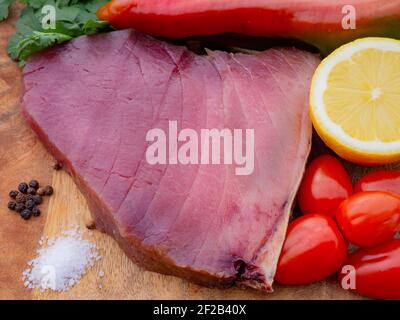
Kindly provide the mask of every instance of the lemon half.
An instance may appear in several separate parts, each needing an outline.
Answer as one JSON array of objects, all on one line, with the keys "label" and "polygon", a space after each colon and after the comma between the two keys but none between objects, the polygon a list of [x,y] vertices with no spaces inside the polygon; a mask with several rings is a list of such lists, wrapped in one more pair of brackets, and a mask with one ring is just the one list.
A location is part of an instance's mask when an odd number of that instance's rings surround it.
[{"label": "lemon half", "polygon": [[400,41],[386,38],[363,38],[342,46],[321,62],[313,77],[310,96],[310,112],[314,127],[324,142],[340,156],[345,159],[356,163],[369,165],[389,163],[400,160]]}]

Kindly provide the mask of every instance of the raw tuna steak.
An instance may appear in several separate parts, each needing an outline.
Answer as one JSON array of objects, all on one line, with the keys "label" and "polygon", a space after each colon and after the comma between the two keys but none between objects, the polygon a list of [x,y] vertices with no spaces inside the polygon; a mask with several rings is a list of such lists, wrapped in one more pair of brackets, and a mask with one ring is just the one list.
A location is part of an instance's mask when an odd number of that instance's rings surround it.
[{"label": "raw tuna steak", "polygon": [[[273,49],[252,55],[211,52],[204,56],[195,55],[183,47],[173,46],[129,29],[96,36],[82,37],[32,57],[24,70],[23,112],[44,144],[72,176],[86,198],[97,227],[115,238],[130,258],[147,269],[186,278],[197,283],[213,286],[227,287],[236,283],[270,291],[291,208],[310,148],[311,126],[308,114],[308,95],[310,80],[318,61],[313,55],[293,49]],[[156,128],[169,132],[170,121],[176,121],[178,129],[191,128],[199,132],[203,129],[254,129],[254,172],[247,175],[235,175],[235,164],[149,164],[145,154],[151,143],[146,141],[148,130]]]}]

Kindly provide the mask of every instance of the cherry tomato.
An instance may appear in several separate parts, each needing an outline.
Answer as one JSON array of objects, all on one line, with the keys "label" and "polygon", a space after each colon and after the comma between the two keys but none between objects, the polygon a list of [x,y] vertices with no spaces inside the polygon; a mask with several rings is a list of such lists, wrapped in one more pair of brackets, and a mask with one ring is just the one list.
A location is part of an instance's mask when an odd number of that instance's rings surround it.
[{"label": "cherry tomato", "polygon": [[350,242],[361,247],[367,247],[381,244],[391,239],[399,229],[400,223],[400,197],[394,194],[378,191],[370,191],[355,194],[343,202],[338,209],[336,215],[336,219],[343,234]]},{"label": "cherry tomato", "polygon": [[[339,274],[339,281],[343,288],[345,284],[350,286],[352,282],[351,276],[355,278],[353,282],[354,288],[348,288],[361,294],[372,298],[385,299],[400,299],[400,240],[391,240],[383,245],[357,251],[351,255],[346,261],[345,266]],[[348,271],[348,266],[355,269]]]},{"label": "cherry tomato", "polygon": [[400,195],[400,171],[379,170],[379,171],[369,173],[360,179],[357,183],[355,187],[355,192],[370,191],[383,191],[395,193]]},{"label": "cherry tomato", "polygon": [[289,224],[286,238],[278,263],[275,279],[278,283],[290,285],[306,284],[321,280],[336,272],[343,264],[347,256],[347,247],[345,242],[333,219],[329,216],[317,214],[310,214],[297,219]]},{"label": "cherry tomato", "polygon": [[299,204],[301,209],[304,214],[313,213],[325,214],[334,217],[336,210],[342,201],[349,197],[353,192],[352,184],[349,176],[345,169],[339,160],[332,156],[328,155],[323,155],[313,160],[307,168],[302,182],[299,189],[298,198]]}]

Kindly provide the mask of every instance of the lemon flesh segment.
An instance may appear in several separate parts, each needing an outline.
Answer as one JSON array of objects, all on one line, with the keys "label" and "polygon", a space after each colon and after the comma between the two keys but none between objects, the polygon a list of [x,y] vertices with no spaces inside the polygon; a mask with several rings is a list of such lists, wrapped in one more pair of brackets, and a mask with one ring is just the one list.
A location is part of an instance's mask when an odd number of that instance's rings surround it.
[{"label": "lemon flesh segment", "polygon": [[340,125],[347,135],[359,140],[370,141],[378,140],[385,142],[397,141],[400,137],[400,54],[389,52],[384,52],[374,49],[366,49],[355,54],[348,60],[341,62],[332,69],[328,79],[328,87],[324,95],[324,99],[328,116],[332,121]]},{"label": "lemon flesh segment", "polygon": [[[311,92],[311,115],[315,128],[325,142],[340,155],[351,161],[368,164],[373,163],[385,163],[400,159],[400,42],[392,39],[366,38],[346,45],[336,51],[322,62],[314,75]],[[380,41],[385,42],[394,42],[398,49],[394,50],[380,49]],[[359,49],[351,48],[358,45]],[[346,50],[350,51],[347,55]]]}]

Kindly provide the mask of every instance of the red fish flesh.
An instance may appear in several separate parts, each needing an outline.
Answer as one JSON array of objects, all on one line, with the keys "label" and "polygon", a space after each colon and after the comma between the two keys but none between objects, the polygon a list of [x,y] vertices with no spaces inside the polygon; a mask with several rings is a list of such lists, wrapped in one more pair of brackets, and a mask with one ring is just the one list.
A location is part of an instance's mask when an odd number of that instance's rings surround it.
[{"label": "red fish flesh", "polygon": [[[146,269],[182,277],[204,285],[226,287],[236,284],[270,291],[279,254],[281,249],[292,205],[310,148],[311,124],[308,113],[308,98],[310,81],[319,59],[312,54],[290,48],[279,48],[252,54],[209,51],[207,55],[196,55],[185,48],[169,44],[131,30],[125,30],[92,36],[84,36],[32,56],[24,69],[23,112],[43,143],[73,178],[86,198],[97,227],[116,239],[127,255]],[[175,121],[179,130],[186,128],[199,132],[204,129],[254,130],[254,169],[251,174],[237,175],[235,164],[149,164],[145,155],[151,143],[145,139],[150,129],[156,128],[168,132],[171,121]]]}]

